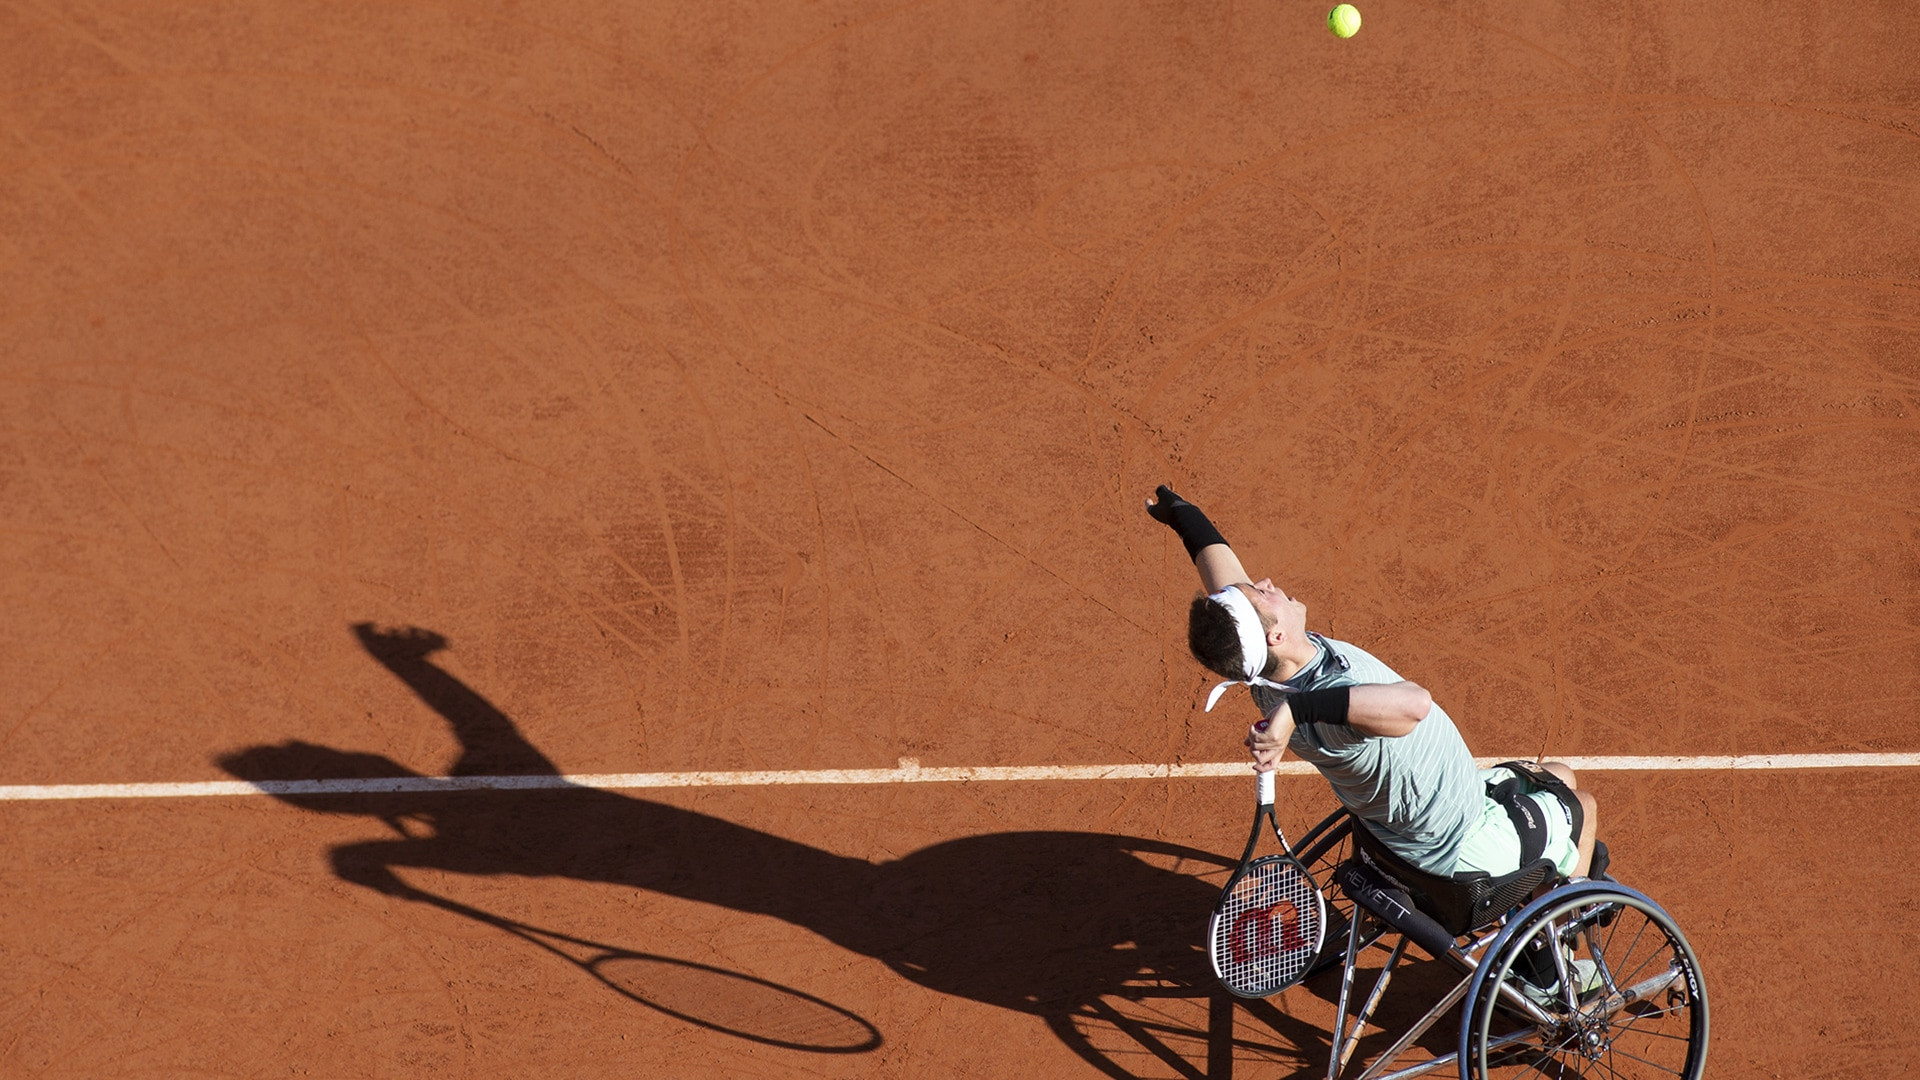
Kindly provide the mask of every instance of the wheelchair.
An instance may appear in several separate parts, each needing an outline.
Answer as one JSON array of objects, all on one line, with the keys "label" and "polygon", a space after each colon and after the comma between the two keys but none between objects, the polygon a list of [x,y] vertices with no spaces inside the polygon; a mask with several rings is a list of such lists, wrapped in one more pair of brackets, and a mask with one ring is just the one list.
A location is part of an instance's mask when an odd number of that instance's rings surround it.
[{"label": "wheelchair", "polygon": [[[1474,873],[1447,879],[1422,872],[1392,854],[1349,812],[1341,808],[1305,834],[1295,848],[1327,896],[1325,941],[1311,971],[1342,971],[1327,1076],[1340,1079],[1410,942],[1457,971],[1460,981],[1358,1075],[1358,1080],[1401,1080],[1453,1068],[1463,1080],[1526,1077],[1678,1078],[1696,1080],[1704,1071],[1709,1027],[1707,996],[1695,954],[1671,916],[1648,896],[1607,876],[1606,847],[1597,843],[1589,879],[1569,881],[1545,857],[1500,878]],[[1457,1005],[1461,1021],[1453,1052],[1395,1070],[1396,1061]],[[1374,949],[1389,954],[1363,1003],[1353,1012],[1356,964]],[[1540,885],[1557,882],[1535,900]]]}]

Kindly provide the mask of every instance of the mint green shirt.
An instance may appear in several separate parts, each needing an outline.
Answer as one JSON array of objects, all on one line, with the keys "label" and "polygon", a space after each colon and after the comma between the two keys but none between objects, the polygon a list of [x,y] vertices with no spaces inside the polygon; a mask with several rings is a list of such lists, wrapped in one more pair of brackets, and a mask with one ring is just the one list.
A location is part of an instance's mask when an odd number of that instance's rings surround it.
[{"label": "mint green shirt", "polygon": [[[1450,717],[1436,703],[1408,735],[1397,737],[1375,736],[1339,725],[1298,725],[1289,742],[1289,752],[1315,766],[1329,782],[1341,803],[1364,821],[1387,848],[1426,872],[1450,877],[1462,842],[1479,821],[1486,798],[1477,767]],[[1321,649],[1315,659],[1285,684],[1292,690],[1303,691],[1350,685],[1402,682],[1400,675],[1366,651],[1348,643],[1311,635]],[[1255,685],[1252,696],[1264,714],[1279,706],[1279,692]]]}]

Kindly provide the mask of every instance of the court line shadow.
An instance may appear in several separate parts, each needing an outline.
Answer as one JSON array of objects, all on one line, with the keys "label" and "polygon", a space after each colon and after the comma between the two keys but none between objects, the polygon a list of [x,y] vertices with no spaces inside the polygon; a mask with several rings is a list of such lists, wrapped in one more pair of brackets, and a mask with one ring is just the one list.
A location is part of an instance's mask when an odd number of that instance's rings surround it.
[{"label": "court line shadow", "polygon": [[[701,813],[610,791],[558,789],[339,794],[274,794],[307,811],[368,816],[385,822],[399,837],[339,845],[329,853],[339,878],[384,894],[461,913],[565,954],[500,918],[410,886],[394,870],[421,867],[462,874],[565,878],[644,889],[784,920],[885,965],[920,986],[1039,1017],[1066,1046],[1116,1080],[1132,1080],[1134,1060],[1155,1072],[1218,1078],[1230,1074],[1236,1050],[1254,1050],[1272,1064],[1297,1056],[1302,1075],[1321,1072],[1329,1034],[1261,1002],[1236,1002],[1217,987],[1198,938],[1219,884],[1162,866],[1182,861],[1224,867],[1231,859],[1166,842],[1090,832],[1038,831],[986,834],[940,843],[880,864],[846,857]],[[558,770],[491,702],[430,660],[446,640],[418,628],[385,632],[365,623],[354,628],[365,649],[445,719],[461,747],[451,775],[558,775]],[[250,781],[420,776],[384,756],[292,741],[237,750],[215,760],[233,776]],[[861,1051],[880,1045],[880,1032],[862,1017],[792,987],[773,987],[850,1018],[874,1034],[834,1048]],[[1236,1007],[1261,1021],[1281,1041],[1263,1045],[1233,1039]],[[1177,998],[1204,1021],[1173,1019],[1156,1002]],[[672,1013],[716,1031],[742,1034],[729,1024]],[[687,964],[626,949],[625,956]]]}]

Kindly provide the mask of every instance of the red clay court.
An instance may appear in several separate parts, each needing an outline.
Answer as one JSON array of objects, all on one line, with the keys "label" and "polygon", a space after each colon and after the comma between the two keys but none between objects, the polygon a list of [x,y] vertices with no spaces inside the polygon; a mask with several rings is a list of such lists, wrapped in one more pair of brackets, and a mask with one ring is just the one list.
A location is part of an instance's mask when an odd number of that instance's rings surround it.
[{"label": "red clay court", "polygon": [[[98,3],[28,0],[0,5],[0,603],[0,1074],[9,1077],[835,1076],[1280,1077],[1323,1075],[1332,995],[1323,979],[1253,1006],[1223,998],[1197,949],[1211,902],[1246,833],[1244,775],[1072,779],[1074,767],[1235,763],[1250,710],[1243,693],[1202,714],[1209,676],[1185,654],[1186,554],[1140,503],[1163,480],[1205,506],[1249,566],[1307,601],[1314,629],[1362,645],[1435,693],[1478,755],[1599,758],[1920,753],[1920,12],[1910,4],[1611,4],[1371,0],[1353,40],[1327,34],[1325,4],[1221,2]],[[1920,888],[1913,883],[1915,767],[1589,771],[1618,877],[1664,902],[1697,948],[1713,995],[1713,1076],[1894,1077],[1920,1058]],[[241,782],[699,772],[687,786],[265,795]],[[895,770],[1034,766],[1025,778],[915,783],[742,783],[742,771]],[[1334,804],[1318,778],[1282,779],[1281,818],[1298,830]],[[189,797],[79,798],[71,785],[216,784]],[[1389,990],[1389,1026],[1428,1004],[1411,972]]]}]

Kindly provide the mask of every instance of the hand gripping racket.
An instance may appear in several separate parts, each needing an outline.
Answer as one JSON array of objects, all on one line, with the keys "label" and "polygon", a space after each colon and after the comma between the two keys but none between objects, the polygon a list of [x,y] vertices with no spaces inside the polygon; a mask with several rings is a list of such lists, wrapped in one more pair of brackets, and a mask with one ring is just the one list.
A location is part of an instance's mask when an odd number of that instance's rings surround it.
[{"label": "hand gripping racket", "polygon": [[[1325,900],[1308,871],[1294,856],[1274,813],[1275,785],[1273,772],[1258,773],[1258,800],[1252,830],[1239,867],[1223,891],[1208,926],[1209,955],[1217,977],[1230,992],[1243,998],[1266,998],[1300,982],[1319,954],[1325,929]],[[1270,825],[1286,853],[1254,858],[1264,821]]]}]

